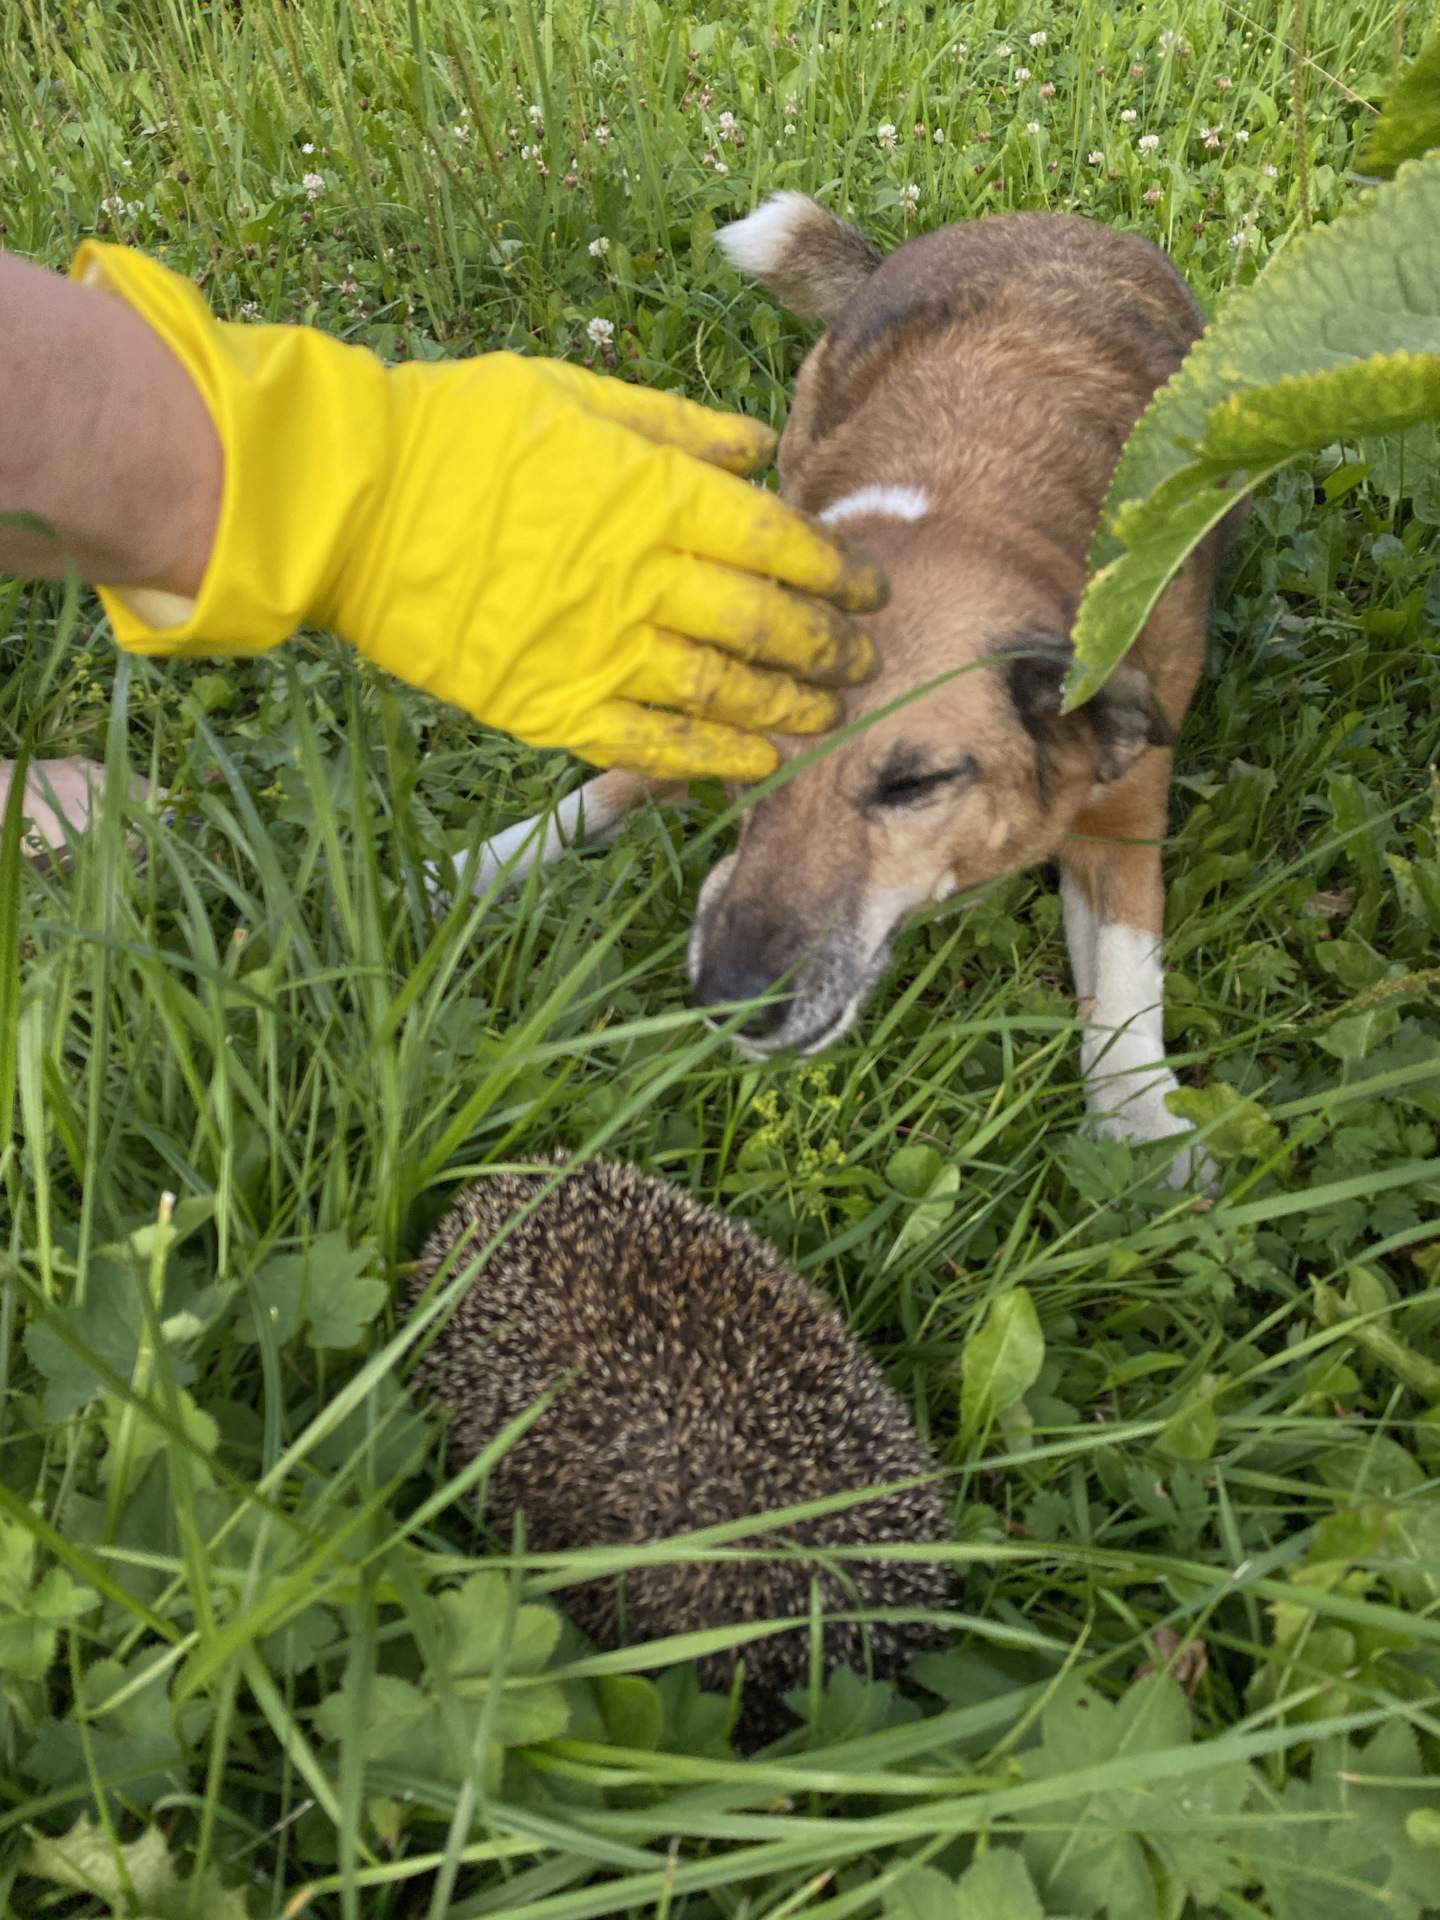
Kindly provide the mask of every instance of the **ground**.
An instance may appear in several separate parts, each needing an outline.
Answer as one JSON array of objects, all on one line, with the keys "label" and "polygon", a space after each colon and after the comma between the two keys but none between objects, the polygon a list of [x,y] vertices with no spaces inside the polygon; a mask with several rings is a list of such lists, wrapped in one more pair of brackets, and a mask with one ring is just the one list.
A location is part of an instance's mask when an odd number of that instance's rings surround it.
[{"label": "ground", "polygon": [[[27,1915],[60,1892],[86,1913],[674,1915],[831,1913],[1414,1918],[1434,1898],[1440,1738],[1440,1312],[1439,787],[1440,447],[1424,433],[1330,449],[1265,489],[1221,585],[1204,688],[1184,733],[1169,870],[1170,1043],[1224,1176],[1213,1207],[1167,1191],[1141,1154],[1081,1136],[1077,1032],[1052,877],[1027,875],[914,926],[857,1030],[822,1061],[749,1067],[687,1009],[682,958],[690,904],[722,835],[720,793],[636,819],[612,850],[568,857],[513,898],[443,914],[425,870],[546,802],[581,770],[488,734],[307,635],[254,664],[121,662],[90,598],[0,582],[0,747],[106,757],[108,803],[69,872],[0,863],[0,1368],[0,1896]],[[774,187],[814,190],[887,246],[941,222],[1017,205],[1079,210],[1165,244],[1210,312],[1296,231],[1355,197],[1354,140],[1435,9],[1313,4],[1297,99],[1291,7],[788,3],[483,8],[457,0],[109,0],[40,9],[2,0],[0,237],[57,268],[87,233],[135,243],[197,278],[224,316],[316,322],[389,357],[438,358],[493,346],[565,355],[779,422],[807,335],[727,267],[711,235]],[[592,1658],[545,1603],[588,1562],[545,1568],[480,1533],[403,1394],[403,1266],[466,1176],[563,1147],[634,1159],[760,1226],[848,1316],[934,1442],[955,1493],[958,1640],[900,1691],[846,1677],[800,1701],[804,1725],[760,1770],[728,1756],[724,1709],[640,1650]],[[131,770],[168,787],[175,820],[124,802]]]}]

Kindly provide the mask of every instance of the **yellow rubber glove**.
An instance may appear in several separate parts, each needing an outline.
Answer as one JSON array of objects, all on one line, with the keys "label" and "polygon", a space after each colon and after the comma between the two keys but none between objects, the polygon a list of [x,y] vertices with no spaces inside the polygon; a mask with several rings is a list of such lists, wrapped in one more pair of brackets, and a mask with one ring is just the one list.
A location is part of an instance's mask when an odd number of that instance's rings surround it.
[{"label": "yellow rubber glove", "polygon": [[591,761],[661,777],[763,778],[778,762],[765,734],[822,732],[840,717],[834,688],[864,677],[873,665],[871,644],[847,616],[880,603],[884,581],[769,494],[734,477],[767,459],[774,437],[759,423],[558,363],[504,354],[387,369],[373,354],[306,328],[218,323],[192,284],[134,250],[87,241],[71,274],[124,298],[163,338],[197,383],[222,441],[227,477],[215,545],[196,601],[143,589],[100,589],[120,645],[156,654],[253,653],[276,645],[302,623],[331,629],[387,670],[534,744],[564,746]]}]

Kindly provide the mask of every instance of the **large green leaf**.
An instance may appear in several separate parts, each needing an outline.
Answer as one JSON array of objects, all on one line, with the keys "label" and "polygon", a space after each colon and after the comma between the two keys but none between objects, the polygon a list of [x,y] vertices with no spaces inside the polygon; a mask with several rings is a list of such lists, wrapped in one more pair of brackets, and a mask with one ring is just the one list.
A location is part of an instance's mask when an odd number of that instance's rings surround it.
[{"label": "large green leaf", "polygon": [[1076,661],[1066,693],[1070,708],[1092,697],[1131,646],[1163,591],[1201,540],[1248,490],[1289,460],[1343,437],[1381,434],[1440,416],[1440,162],[1439,154],[1405,166],[1393,183],[1366,194],[1331,225],[1291,242],[1254,284],[1229,303],[1141,418],[1121,455],[1091,552],[1091,577],[1075,626]]},{"label": "large green leaf", "polygon": [[1383,113],[1364,144],[1357,163],[1360,172],[1390,178],[1402,162],[1417,157],[1440,145],[1440,34],[1427,41],[1385,101]]}]

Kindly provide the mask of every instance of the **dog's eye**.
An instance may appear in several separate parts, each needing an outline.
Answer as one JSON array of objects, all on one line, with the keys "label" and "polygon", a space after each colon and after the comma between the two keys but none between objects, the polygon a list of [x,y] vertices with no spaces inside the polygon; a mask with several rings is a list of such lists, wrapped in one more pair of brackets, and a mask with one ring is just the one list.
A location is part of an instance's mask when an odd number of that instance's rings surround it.
[{"label": "dog's eye", "polygon": [[881,778],[875,797],[879,805],[889,808],[901,808],[913,806],[935,795],[947,786],[966,781],[972,777],[975,770],[973,761],[969,760],[959,766],[923,774]]}]

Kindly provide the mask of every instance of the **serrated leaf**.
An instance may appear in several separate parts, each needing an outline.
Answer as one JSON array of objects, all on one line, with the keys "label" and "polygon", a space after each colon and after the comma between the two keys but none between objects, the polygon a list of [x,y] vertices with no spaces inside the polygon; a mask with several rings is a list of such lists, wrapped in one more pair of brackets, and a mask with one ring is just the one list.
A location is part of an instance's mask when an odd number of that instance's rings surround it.
[{"label": "serrated leaf", "polygon": [[[60,1309],[31,1324],[23,1342],[29,1358],[47,1382],[43,1408],[48,1421],[60,1421],[92,1400],[105,1384],[90,1356],[126,1381],[132,1378],[144,1328],[144,1311],[133,1270],[115,1260],[97,1255],[90,1262],[86,1305]],[[196,1377],[193,1363],[172,1355],[171,1369],[178,1384],[187,1385]]]},{"label": "serrated leaf", "polygon": [[[107,1484],[113,1476],[117,1439],[128,1416],[129,1436],[127,1455],[128,1471],[132,1483],[139,1478],[151,1458],[174,1444],[168,1432],[154,1419],[147,1419],[143,1409],[109,1394],[103,1397],[104,1412],[100,1423],[107,1441],[107,1451],[100,1461],[99,1474],[101,1482]],[[213,1454],[218,1443],[218,1427],[213,1417],[196,1405],[191,1395],[185,1389],[177,1389],[177,1396],[182,1428],[197,1450],[204,1455]],[[145,1404],[164,1405],[157,1398]]]},{"label": "serrated leaf", "polygon": [[375,1247],[367,1241],[352,1250],[343,1229],[317,1236],[302,1254],[276,1256],[265,1262],[246,1284],[247,1299],[236,1321],[237,1338],[252,1342],[257,1339],[256,1316],[266,1315],[280,1345],[292,1339],[302,1324],[311,1347],[346,1350],[358,1345],[367,1327],[383,1306],[388,1292],[383,1281],[361,1277],[375,1264]]},{"label": "serrated leaf", "polygon": [[[482,1571],[470,1576],[459,1589],[443,1591],[437,1597],[446,1675],[453,1680],[491,1673],[504,1636],[507,1601],[507,1579],[501,1572]],[[540,1672],[552,1655],[562,1628],[561,1616],[547,1605],[525,1604],[518,1607],[505,1668],[510,1675],[527,1675]]]},{"label": "serrated leaf", "polygon": [[[1371,1771],[1372,1755],[1387,1761],[1399,1748],[1392,1749],[1376,1740],[1359,1755],[1342,1741],[1324,1742],[1312,1761],[1310,1780],[1291,1775],[1281,1796],[1267,1793],[1261,1805],[1270,1805],[1276,1817],[1271,1823],[1247,1828],[1242,1835],[1248,1877],[1262,1882],[1274,1920],[1418,1920],[1429,1899],[1410,1890],[1415,1858],[1407,1858],[1397,1872],[1396,1843],[1418,1856],[1403,1828],[1404,1801],[1389,1815],[1382,1809],[1383,1789],[1357,1801],[1355,1789],[1339,1778],[1340,1771]],[[1433,1868],[1419,1855],[1422,1888],[1433,1879]]]},{"label": "serrated leaf", "polygon": [[954,1890],[954,1920],[1044,1920],[1044,1911],[1029,1871],[1022,1856],[1009,1848],[992,1846],[974,1860],[960,1877]]},{"label": "serrated leaf", "polygon": [[1431,240],[1440,223],[1440,155],[1406,166],[1393,183],[1365,196],[1332,223],[1290,242],[1250,287],[1232,298],[1137,424],[1117,464],[1090,556],[1090,580],[1074,626],[1076,661],[1065,695],[1070,708],[1092,697],[1124,656],[1167,583],[1237,496],[1286,461],[1342,437],[1376,434],[1440,413],[1440,257]]},{"label": "serrated leaf", "polygon": [[983,1326],[967,1341],[962,1358],[961,1425],[965,1434],[975,1435],[1018,1400],[1037,1379],[1044,1363],[1045,1343],[1032,1298],[1025,1288],[1016,1286],[995,1302]]},{"label": "serrated leaf", "polygon": [[75,1584],[63,1568],[52,1567],[37,1584],[32,1584],[36,1546],[33,1534],[22,1523],[0,1519],[0,1669],[22,1679],[37,1680],[43,1676],[54,1659],[59,1626],[75,1620],[98,1605],[98,1596],[90,1589]]},{"label": "serrated leaf", "polygon": [[188,1879],[177,1871],[159,1827],[149,1826],[134,1842],[121,1846],[114,1843],[102,1824],[84,1813],[67,1834],[56,1838],[41,1837],[34,1842],[25,1864],[27,1872],[72,1891],[89,1893],[107,1901],[116,1920],[139,1913],[146,1920],[189,1920],[198,1912],[208,1920],[250,1920],[242,1890],[224,1887],[215,1868],[207,1868],[201,1879],[197,1900]]},{"label": "serrated leaf", "polygon": [[[1176,1890],[1207,1906],[1245,1877],[1221,1831],[1223,1816],[1239,1810],[1248,1791],[1249,1773],[1242,1763],[1228,1763],[1207,1773],[1160,1781],[1147,1790],[1101,1792],[1055,1802],[1044,1809],[1043,1826],[1026,1834],[1022,1851],[1047,1909],[1063,1908],[1086,1917],[1105,1907],[1112,1920],[1171,1920]],[[1099,1763],[1121,1756],[1167,1752],[1191,1744],[1192,1726],[1183,1691],[1171,1677],[1157,1674],[1135,1683],[1115,1705],[1073,1680],[1057,1686],[1042,1716],[1043,1746],[1024,1755],[1025,1770],[1032,1779],[1085,1774]]]},{"label": "serrated leaf", "polygon": [[[84,1674],[82,1705],[90,1719],[88,1760],[73,1713],[62,1720],[47,1716],[22,1762],[23,1772],[45,1785],[58,1788],[84,1786],[88,1797],[89,1764],[100,1777],[153,1766],[154,1772],[126,1780],[123,1792],[127,1803],[145,1805],[181,1784],[187,1746],[199,1738],[210,1716],[207,1702],[192,1701],[173,1712],[164,1670],[146,1678],[155,1661],[154,1651],[143,1651],[126,1664],[107,1658],[94,1663]],[[124,1696],[119,1706],[101,1711],[116,1695]]]},{"label": "serrated leaf", "polygon": [[1166,1109],[1197,1128],[1209,1128],[1204,1142],[1205,1150],[1219,1159],[1268,1159],[1282,1146],[1282,1135],[1257,1101],[1244,1097],[1224,1082],[1215,1082],[1203,1089],[1181,1087],[1165,1096]]},{"label": "serrated leaf", "polygon": [[957,1920],[957,1900],[955,1883],[939,1869],[918,1864],[905,1872],[902,1878],[885,1890],[883,1911],[894,1920]]},{"label": "serrated leaf", "polygon": [[1388,95],[1378,121],[1373,125],[1356,161],[1357,171],[1389,179],[1403,161],[1418,158],[1440,144],[1440,34],[1425,43]]}]

